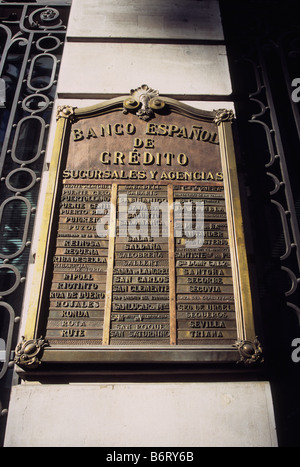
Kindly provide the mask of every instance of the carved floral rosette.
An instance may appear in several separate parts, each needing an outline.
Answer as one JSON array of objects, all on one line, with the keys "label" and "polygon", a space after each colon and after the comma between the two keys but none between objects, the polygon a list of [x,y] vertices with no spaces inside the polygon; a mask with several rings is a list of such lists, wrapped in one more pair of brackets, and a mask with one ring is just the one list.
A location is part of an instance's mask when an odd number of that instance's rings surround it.
[{"label": "carved floral rosette", "polygon": [[262,354],[263,350],[261,344],[257,338],[253,342],[248,340],[240,340],[235,343],[234,347],[238,349],[240,356],[240,360],[236,363],[243,363],[246,365],[251,365],[257,363],[263,363],[264,360]]},{"label": "carved floral rosette", "polygon": [[62,106],[58,106],[57,109],[56,118],[57,122],[60,118],[70,119],[71,122],[74,121],[75,112],[75,108],[77,107],[73,107],[68,105],[64,105]]},{"label": "carved floral rosette", "polygon": [[22,368],[29,369],[34,369],[38,367],[41,363],[40,359],[42,355],[44,347],[48,346],[48,342],[41,337],[39,339],[35,339],[27,340],[22,335],[22,340],[17,346],[15,352],[15,357],[14,362]]},{"label": "carved floral rosette", "polygon": [[218,125],[219,125],[223,122],[232,122],[234,115],[233,111],[229,109],[220,109],[216,111],[216,116],[215,114],[214,122]]}]

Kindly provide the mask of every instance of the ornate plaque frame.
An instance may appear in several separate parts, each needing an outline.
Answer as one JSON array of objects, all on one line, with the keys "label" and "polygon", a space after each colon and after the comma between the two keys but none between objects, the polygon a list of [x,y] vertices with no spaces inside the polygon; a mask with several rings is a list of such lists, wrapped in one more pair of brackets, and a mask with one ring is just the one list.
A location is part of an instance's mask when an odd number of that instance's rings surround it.
[{"label": "ornate plaque frame", "polygon": [[[65,106],[59,107],[57,113],[57,127],[52,159],[50,164],[48,184],[43,213],[42,229],[40,233],[35,261],[34,279],[31,288],[31,296],[24,335],[15,352],[15,361],[25,379],[32,369],[55,368],[55,372],[65,364],[71,372],[80,365],[80,371],[90,370],[101,373],[103,367],[131,365],[142,366],[144,371],[147,366],[164,365],[169,368],[176,366],[198,368],[212,366],[218,370],[223,365],[235,366],[238,361],[248,367],[263,361],[261,344],[256,337],[242,214],[232,130],[233,111],[224,109],[211,112],[199,110],[170,98],[159,96],[157,91],[143,85],[128,96],[121,96],[101,103],[95,106],[81,109]],[[237,338],[230,344],[211,343],[200,345],[176,345],[176,339],[168,345],[110,345],[104,334],[109,335],[104,322],[103,341],[102,345],[49,345],[45,332],[47,313],[44,308],[45,294],[51,264],[55,231],[61,182],[66,158],[69,150],[68,146],[72,128],[77,124],[88,119],[121,112],[133,114],[137,120],[154,121],[158,114],[172,114],[216,125],[219,142],[219,149],[224,180],[224,189],[233,282]],[[109,281],[109,267],[113,268],[113,261],[108,266],[107,281]],[[108,249],[108,258],[111,253]]]}]

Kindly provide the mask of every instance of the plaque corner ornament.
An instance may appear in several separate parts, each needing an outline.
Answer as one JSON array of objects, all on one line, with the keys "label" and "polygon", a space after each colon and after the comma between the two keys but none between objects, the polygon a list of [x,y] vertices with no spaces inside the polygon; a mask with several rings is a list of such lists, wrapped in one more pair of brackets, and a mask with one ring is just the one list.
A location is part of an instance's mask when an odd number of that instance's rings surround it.
[{"label": "plaque corner ornament", "polygon": [[236,363],[242,363],[248,366],[253,364],[262,363],[264,362],[262,345],[261,344],[257,337],[253,341],[247,340],[239,340],[235,342],[234,347],[238,349],[240,356],[240,360]]},{"label": "plaque corner ornament", "polygon": [[24,336],[22,336],[22,340],[17,346],[15,350],[15,354],[14,363],[20,367],[24,369],[34,369],[38,368],[41,363],[40,359],[42,355],[44,348],[49,345],[47,341],[43,338],[34,339],[26,340]]},{"label": "plaque corner ornament", "polygon": [[123,101],[123,111],[126,115],[130,111],[136,113],[136,116],[145,121],[149,120],[155,116],[155,111],[162,110],[165,106],[165,102],[159,98],[159,92],[151,88],[148,85],[144,84],[136,89],[131,89],[130,93],[131,95]]},{"label": "plaque corner ornament", "polygon": [[234,118],[234,114],[233,110],[229,109],[219,109],[215,111],[214,124],[215,122],[218,126],[219,125],[223,122],[232,122]]},{"label": "plaque corner ornament", "polygon": [[58,106],[57,108],[56,119],[57,121],[61,118],[69,119],[72,123],[74,121],[75,117],[75,111],[76,107],[73,107],[69,105],[65,105],[61,106]]}]

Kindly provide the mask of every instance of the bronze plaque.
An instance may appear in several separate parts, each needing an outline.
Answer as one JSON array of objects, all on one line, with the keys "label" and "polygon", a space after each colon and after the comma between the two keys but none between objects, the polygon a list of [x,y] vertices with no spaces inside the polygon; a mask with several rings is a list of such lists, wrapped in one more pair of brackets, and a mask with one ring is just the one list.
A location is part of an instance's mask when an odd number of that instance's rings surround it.
[{"label": "bronze plaque", "polygon": [[[221,159],[217,123],[168,112],[147,120],[138,118],[136,114],[118,111],[74,122],[70,132],[67,161],[63,173],[58,226],[46,337],[51,345],[74,345],[149,346],[227,344],[234,343],[237,337],[233,285]],[[115,221],[115,236],[109,234],[113,184],[116,192],[114,211]],[[195,230],[196,216],[202,219],[201,229]],[[109,259],[109,242],[113,243],[113,257]],[[106,276],[110,262],[111,280]],[[173,225],[171,229],[170,209],[172,209]],[[106,236],[102,236],[106,221]],[[202,236],[200,243],[196,234]]]},{"label": "bronze plaque", "polygon": [[260,346],[255,336],[249,280],[231,126],[232,112],[224,110],[213,112],[200,111],[169,98],[161,98],[145,85],[128,96],[120,97],[86,109],[76,109],[66,106],[58,109],[58,128],[44,211],[44,228],[41,237],[30,309],[31,314],[20,353],[30,341],[30,348],[44,349],[44,362],[69,361],[134,361],[144,362],[209,361],[236,361],[237,351],[244,362],[258,361],[261,355]]}]

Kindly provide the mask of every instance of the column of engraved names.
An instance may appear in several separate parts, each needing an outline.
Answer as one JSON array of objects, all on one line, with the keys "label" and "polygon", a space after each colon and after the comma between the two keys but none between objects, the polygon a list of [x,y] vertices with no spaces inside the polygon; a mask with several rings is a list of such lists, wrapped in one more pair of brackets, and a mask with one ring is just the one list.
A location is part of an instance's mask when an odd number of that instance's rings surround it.
[{"label": "column of engraved names", "polygon": [[204,210],[204,232],[201,232],[203,244],[198,247],[187,247],[189,238],[184,234],[178,239],[180,224],[175,220],[176,297],[177,305],[177,344],[231,344],[236,338],[236,327],[232,275],[228,237],[227,221],[223,185],[219,183],[204,183],[197,186],[179,186],[174,189],[175,212],[176,216],[176,203],[189,203],[183,222],[191,221],[194,229],[196,225],[196,202],[202,202]]},{"label": "column of engraved names", "polygon": [[[118,224],[115,247],[115,257],[113,281],[113,294],[111,320],[110,343],[117,345],[149,345],[169,344],[170,335],[169,314],[169,285],[167,221],[167,187],[152,185],[120,185],[118,189],[117,217]],[[165,214],[164,216],[159,207],[163,207]],[[152,203],[157,203],[154,207]]]},{"label": "column of engraved names", "polygon": [[64,185],[61,198],[55,256],[53,257],[54,267],[50,295],[50,307],[46,338],[50,344],[101,345],[102,341],[105,297],[108,245],[108,238],[98,236],[97,225],[108,210],[102,209],[98,215],[98,206],[109,206],[112,186],[108,185],[68,183]]}]

